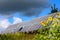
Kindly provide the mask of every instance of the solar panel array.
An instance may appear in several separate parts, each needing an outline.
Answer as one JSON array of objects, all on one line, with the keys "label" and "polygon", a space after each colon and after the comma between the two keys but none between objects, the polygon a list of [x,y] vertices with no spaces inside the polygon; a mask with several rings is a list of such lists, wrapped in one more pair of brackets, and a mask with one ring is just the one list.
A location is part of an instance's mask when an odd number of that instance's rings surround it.
[{"label": "solar panel array", "polygon": [[43,26],[39,23],[43,20],[45,20],[46,21],[49,16],[50,16],[54,17],[56,13],[52,14],[50,14],[50,15],[37,18],[34,19],[28,22],[24,22],[16,24],[10,26],[4,31],[1,33],[11,33],[18,32],[18,30],[22,27],[24,28],[19,32],[27,32],[36,30],[40,28],[41,27]]}]

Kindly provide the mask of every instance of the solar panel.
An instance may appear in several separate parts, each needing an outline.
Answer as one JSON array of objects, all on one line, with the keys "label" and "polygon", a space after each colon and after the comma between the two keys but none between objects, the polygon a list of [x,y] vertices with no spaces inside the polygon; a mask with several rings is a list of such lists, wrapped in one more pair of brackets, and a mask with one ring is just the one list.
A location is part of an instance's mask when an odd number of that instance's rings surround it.
[{"label": "solar panel", "polygon": [[[21,31],[19,32],[24,32],[33,31],[38,29],[43,26],[39,23],[43,20],[48,20],[46,19],[50,16],[54,17],[56,13],[52,14],[47,16],[45,16],[38,18],[36,18],[28,22],[24,22],[16,24],[10,26],[4,31],[1,33],[7,33],[16,32]],[[21,30],[19,30],[20,28]],[[22,26],[22,29],[21,28]]]}]

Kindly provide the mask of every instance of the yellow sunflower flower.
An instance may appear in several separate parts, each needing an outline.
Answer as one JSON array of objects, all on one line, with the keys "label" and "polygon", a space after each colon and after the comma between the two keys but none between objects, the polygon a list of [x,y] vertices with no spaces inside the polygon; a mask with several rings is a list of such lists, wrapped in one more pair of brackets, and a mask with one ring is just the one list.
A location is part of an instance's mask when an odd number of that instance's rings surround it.
[{"label": "yellow sunflower flower", "polygon": [[44,26],[46,26],[46,21],[41,21],[41,24]]},{"label": "yellow sunflower flower", "polygon": [[48,17],[48,21],[52,21],[52,17]]}]

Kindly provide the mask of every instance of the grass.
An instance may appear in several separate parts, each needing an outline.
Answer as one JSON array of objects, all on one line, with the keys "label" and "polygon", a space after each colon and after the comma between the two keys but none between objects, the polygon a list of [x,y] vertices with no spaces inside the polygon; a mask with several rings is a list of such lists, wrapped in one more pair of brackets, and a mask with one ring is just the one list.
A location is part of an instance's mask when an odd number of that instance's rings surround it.
[{"label": "grass", "polygon": [[20,36],[20,40],[32,40],[33,39],[35,34],[24,34],[21,38]]},{"label": "grass", "polygon": [[35,34],[33,34],[25,33],[27,34],[23,33],[17,33],[13,34],[0,34],[0,40],[32,40],[33,39]]}]

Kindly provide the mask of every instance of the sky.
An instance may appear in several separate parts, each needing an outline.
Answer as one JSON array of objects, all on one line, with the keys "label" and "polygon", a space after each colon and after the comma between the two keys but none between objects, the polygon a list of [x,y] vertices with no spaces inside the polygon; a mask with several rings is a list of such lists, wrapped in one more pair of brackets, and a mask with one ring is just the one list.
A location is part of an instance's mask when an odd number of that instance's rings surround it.
[{"label": "sky", "polygon": [[60,12],[60,7],[59,3],[60,5],[60,0],[24,0],[26,1],[20,0],[21,1],[17,0],[13,0],[9,1],[5,0],[0,0],[0,30],[4,28],[6,28],[11,25],[15,24],[26,21],[29,21],[35,18],[39,17],[44,16],[51,12],[51,10],[50,6],[52,5],[53,7],[53,4],[56,4],[56,9],[57,7]]}]

